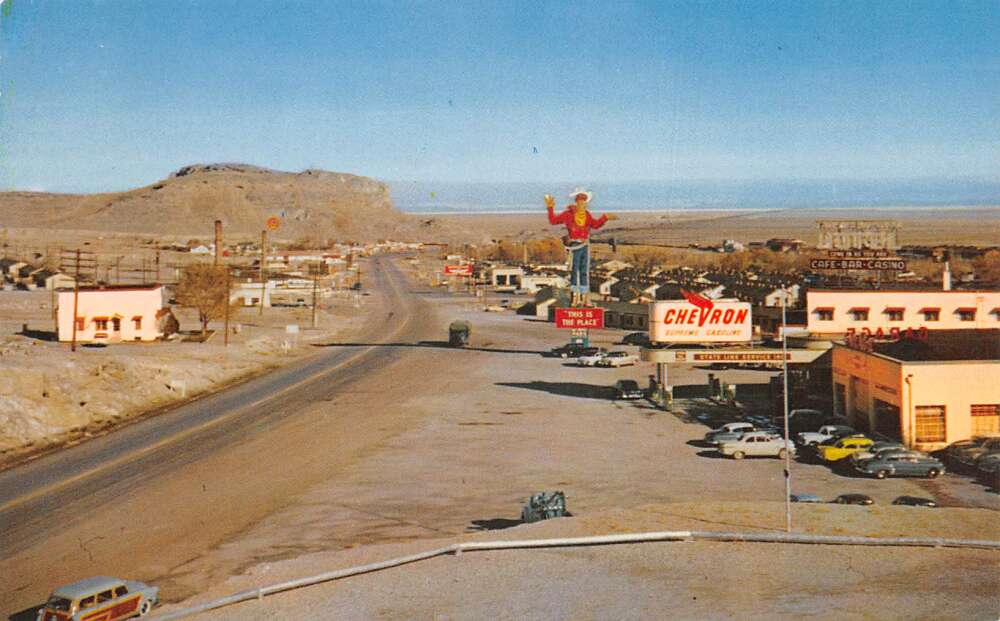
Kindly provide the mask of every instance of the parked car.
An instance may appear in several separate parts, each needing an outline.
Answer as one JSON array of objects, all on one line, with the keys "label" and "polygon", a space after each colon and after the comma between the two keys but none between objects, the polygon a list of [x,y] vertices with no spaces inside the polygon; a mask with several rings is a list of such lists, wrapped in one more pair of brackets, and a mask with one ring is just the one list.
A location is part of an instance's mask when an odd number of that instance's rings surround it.
[{"label": "parked car", "polygon": [[85,618],[89,620],[114,621],[148,614],[158,600],[158,587],[150,586],[143,583],[102,576],[82,580],[60,587],[53,591],[46,603],[39,611],[37,617],[39,621],[80,621]]},{"label": "parked car", "polygon": [[727,423],[716,429],[707,432],[704,437],[705,442],[711,444],[718,444],[721,440],[730,441],[738,439],[743,433],[758,430],[758,428],[755,424],[748,422],[740,421]]},{"label": "parked car", "polygon": [[977,460],[986,455],[991,454],[1000,453],[1000,437],[986,437],[979,441],[968,446],[964,446],[948,453],[951,458],[956,460],[952,463],[956,463],[966,467],[975,467]]},{"label": "parked car", "polygon": [[875,457],[883,452],[909,452],[910,450],[900,443],[893,441],[876,441],[869,447],[851,454],[850,458],[855,464],[865,459]]},{"label": "parked car", "polygon": [[874,444],[874,441],[862,435],[855,435],[841,438],[827,444],[821,444],[816,447],[817,455],[821,460],[828,462],[836,462],[848,457],[855,452],[866,449]]},{"label": "parked car", "polygon": [[795,494],[791,494],[790,497],[791,502],[804,503],[819,503],[823,502],[820,497],[814,494],[808,493],[799,493]]},{"label": "parked car", "polygon": [[795,437],[796,444],[800,446],[813,446],[828,442],[834,439],[857,433],[852,427],[841,425],[824,425],[814,432],[800,432]]},{"label": "parked car", "polygon": [[626,335],[622,338],[621,344],[645,346],[650,344],[649,336],[647,332],[633,332]]},{"label": "parked car", "polygon": [[787,450],[793,457],[796,450],[794,444],[790,441],[786,443],[783,437],[777,433],[762,431],[745,432],[738,440],[729,441],[721,443],[718,448],[719,452],[724,455],[730,456],[735,459],[741,459],[746,456],[763,456],[785,458]]},{"label": "parked car", "polygon": [[626,399],[630,400],[635,399],[642,399],[645,395],[644,391],[639,386],[636,380],[624,379],[622,380],[618,380],[615,384],[615,390],[618,399]]},{"label": "parked car", "polygon": [[869,496],[857,493],[849,493],[840,495],[831,502],[838,504],[860,505],[865,506],[874,504],[874,500]]},{"label": "parked car", "polygon": [[883,479],[889,476],[920,476],[934,479],[945,471],[944,464],[935,458],[925,455],[910,453],[892,453],[859,462],[855,467],[861,473],[871,475],[879,479]]},{"label": "parked car", "polygon": [[638,360],[637,356],[624,351],[612,351],[603,356],[595,365],[605,367],[615,367],[628,366],[637,364]]},{"label": "parked car", "polygon": [[[798,408],[789,411],[789,431],[791,436],[803,432],[810,432],[818,430],[821,426],[828,425],[847,425],[848,421],[841,417],[833,416],[829,416],[818,410],[806,408]],[[784,428],[784,424],[783,415],[777,415],[771,420],[776,427]]]},{"label": "parked car", "polygon": [[576,358],[587,355],[592,355],[600,350],[596,347],[587,347],[577,344],[569,344],[554,348],[551,351],[551,355],[563,358]]},{"label": "parked car", "polygon": [[939,505],[933,499],[903,495],[905,496],[900,496],[893,500],[892,505],[900,505],[924,507],[936,507]]},{"label": "parked car", "polygon": [[984,456],[977,461],[977,476],[979,480],[985,484],[994,484],[1000,471],[1000,454],[995,453]]},{"label": "parked car", "polygon": [[581,366],[585,366],[589,367],[596,366],[601,359],[608,353],[603,349],[599,349],[594,352],[579,356],[577,359],[577,364]]}]

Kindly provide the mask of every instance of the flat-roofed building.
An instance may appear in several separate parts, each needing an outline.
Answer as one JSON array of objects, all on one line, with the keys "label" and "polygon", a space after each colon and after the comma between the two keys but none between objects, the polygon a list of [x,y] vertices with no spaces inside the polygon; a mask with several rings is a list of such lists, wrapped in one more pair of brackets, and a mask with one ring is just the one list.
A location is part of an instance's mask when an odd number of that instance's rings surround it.
[{"label": "flat-roofed building", "polygon": [[[152,341],[162,336],[158,320],[164,305],[163,286],[158,284],[128,286],[96,286],[80,287],[76,315],[76,341],[81,342],[91,342],[96,340],[112,342],[137,341]],[[72,341],[73,331],[74,290],[60,290],[58,294],[58,307],[57,316],[59,341]]]},{"label": "flat-roofed building", "polygon": [[807,311],[806,322],[809,333],[815,337],[839,338],[852,332],[864,332],[889,334],[914,330],[1000,329],[1000,291],[976,291],[954,290],[932,290],[808,290],[807,295]]},{"label": "flat-roofed building", "polygon": [[832,352],[833,396],[835,413],[845,416],[859,430],[878,432],[901,441],[908,446],[924,450],[938,450],[951,443],[981,434],[1000,433],[1000,330],[962,330],[958,331],[928,331],[922,337],[890,342],[867,341],[850,346],[836,343]]}]

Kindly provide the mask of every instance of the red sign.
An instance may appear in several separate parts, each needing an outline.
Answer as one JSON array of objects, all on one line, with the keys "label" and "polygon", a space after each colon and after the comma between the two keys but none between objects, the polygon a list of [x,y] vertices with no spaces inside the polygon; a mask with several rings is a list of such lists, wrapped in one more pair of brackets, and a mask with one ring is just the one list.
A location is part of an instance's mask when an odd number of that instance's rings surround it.
[{"label": "red sign", "polygon": [[600,329],[604,327],[604,308],[588,307],[586,308],[557,308],[555,311],[555,320],[557,328],[582,329]]},{"label": "red sign", "polygon": [[466,265],[446,265],[443,272],[447,275],[454,275],[471,276],[473,272],[473,268],[471,264]]}]

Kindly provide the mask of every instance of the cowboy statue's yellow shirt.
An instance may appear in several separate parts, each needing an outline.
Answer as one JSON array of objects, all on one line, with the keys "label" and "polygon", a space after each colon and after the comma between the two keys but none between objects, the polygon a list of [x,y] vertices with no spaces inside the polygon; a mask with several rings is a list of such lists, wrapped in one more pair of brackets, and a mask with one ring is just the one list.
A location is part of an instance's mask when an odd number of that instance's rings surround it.
[{"label": "cowboy statue's yellow shirt", "polygon": [[579,227],[583,227],[587,220],[587,213],[585,209],[580,209],[574,211],[574,218],[575,224]]}]

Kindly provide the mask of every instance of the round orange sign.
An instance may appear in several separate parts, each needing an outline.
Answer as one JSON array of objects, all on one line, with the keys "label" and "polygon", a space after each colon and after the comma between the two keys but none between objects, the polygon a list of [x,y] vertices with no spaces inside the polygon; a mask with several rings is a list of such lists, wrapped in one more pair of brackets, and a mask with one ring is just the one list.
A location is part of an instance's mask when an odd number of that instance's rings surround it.
[{"label": "round orange sign", "polygon": [[280,225],[280,220],[277,216],[273,216],[268,218],[266,222],[266,228],[273,231],[279,229]]}]

